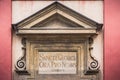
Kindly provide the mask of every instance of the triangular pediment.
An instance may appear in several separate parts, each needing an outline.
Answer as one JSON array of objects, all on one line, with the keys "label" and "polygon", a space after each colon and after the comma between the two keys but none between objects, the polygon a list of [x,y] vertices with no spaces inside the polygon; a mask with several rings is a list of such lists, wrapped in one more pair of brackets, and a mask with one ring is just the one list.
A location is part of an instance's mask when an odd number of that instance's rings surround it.
[{"label": "triangular pediment", "polygon": [[[56,2],[53,3],[45,8],[41,10],[29,17],[18,23],[13,25],[13,27],[17,32],[18,33],[23,33],[24,35],[24,32],[29,34],[30,33],[35,33],[33,34],[38,33],[36,34],[43,32],[43,28],[45,30],[68,30],[66,29],[71,30],[77,30],[78,34],[81,29],[84,34],[84,31],[82,30],[93,30],[92,32],[96,33],[96,30],[98,30],[102,28],[102,25],[82,15],[65,6],[60,3]],[[35,31],[36,30],[38,31]]]},{"label": "triangular pediment", "polygon": [[40,22],[35,25],[32,26],[31,29],[59,29],[57,30],[64,29],[84,29],[84,27],[80,25],[75,23],[76,22],[73,22],[70,20],[58,14],[56,14]]}]

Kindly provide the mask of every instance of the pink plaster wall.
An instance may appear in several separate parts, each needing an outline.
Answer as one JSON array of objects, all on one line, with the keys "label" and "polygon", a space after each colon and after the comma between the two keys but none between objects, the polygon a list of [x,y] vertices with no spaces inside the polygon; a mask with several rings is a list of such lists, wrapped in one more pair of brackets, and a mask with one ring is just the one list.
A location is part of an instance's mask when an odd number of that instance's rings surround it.
[{"label": "pink plaster wall", "polygon": [[[120,78],[120,0],[105,0],[104,13],[104,22],[105,26],[104,37],[104,80],[119,80]],[[0,80],[11,80],[11,0],[0,0]]]},{"label": "pink plaster wall", "polygon": [[11,80],[11,0],[0,0],[0,80]]},{"label": "pink plaster wall", "polygon": [[104,74],[105,72],[104,77],[105,79],[103,80],[120,80],[120,0],[105,0],[105,7],[104,18],[105,22],[104,20],[105,25],[104,42],[105,40],[104,45],[104,72],[105,70]]}]

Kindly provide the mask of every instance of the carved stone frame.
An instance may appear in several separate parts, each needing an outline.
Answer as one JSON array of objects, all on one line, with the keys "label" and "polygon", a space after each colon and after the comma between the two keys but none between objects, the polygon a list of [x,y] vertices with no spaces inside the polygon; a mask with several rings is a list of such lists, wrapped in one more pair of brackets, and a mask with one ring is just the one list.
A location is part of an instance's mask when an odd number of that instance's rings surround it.
[{"label": "carved stone frame", "polygon": [[[22,41],[22,45],[24,42],[24,47],[23,51],[24,50],[23,54],[24,56],[20,58],[21,59],[17,61],[17,64],[21,64],[22,60],[24,64],[24,67],[22,68],[17,65],[16,66],[16,72],[20,75],[28,75],[30,76],[26,79],[32,79],[34,80],[35,76],[35,73],[33,69],[33,64],[30,62],[34,61],[33,59],[35,55],[34,53],[38,54],[37,53],[39,49],[40,50],[42,47],[46,47],[49,46],[54,47],[53,50],[54,51],[56,47],[61,45],[62,44],[72,44],[72,46],[68,46],[72,48],[68,50],[80,51],[77,49],[80,49],[84,47],[84,53],[81,57],[80,59],[82,58],[84,60],[80,60],[83,65],[82,66],[83,70],[81,70],[79,74],[82,74],[80,75],[81,77],[79,78],[93,79],[97,80],[98,78],[98,76],[94,76],[94,77],[90,75],[98,75],[99,71],[99,66],[98,61],[93,58],[91,54],[91,47],[90,45],[92,44],[92,40],[89,35],[45,35],[45,38],[44,35],[39,35],[39,38],[37,35],[34,37],[29,35],[25,36],[24,34]],[[62,47],[64,47],[63,45]],[[58,50],[57,48],[56,50]],[[56,44],[58,45],[55,45]],[[40,46],[41,45],[43,46]]]}]

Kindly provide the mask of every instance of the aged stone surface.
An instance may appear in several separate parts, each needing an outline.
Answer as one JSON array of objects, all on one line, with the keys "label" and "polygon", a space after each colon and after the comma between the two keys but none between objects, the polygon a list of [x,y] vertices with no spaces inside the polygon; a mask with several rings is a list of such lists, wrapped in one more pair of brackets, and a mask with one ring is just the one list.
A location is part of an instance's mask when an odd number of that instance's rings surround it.
[{"label": "aged stone surface", "polygon": [[[92,47],[91,46],[93,42],[92,37],[92,36],[96,35],[98,31],[102,28],[102,24],[97,23],[86,17],[76,12],[57,2],[55,2],[42,10],[37,12],[37,13],[18,23],[13,25],[13,28],[16,34],[14,35],[21,37],[22,39],[23,49],[24,53],[22,57],[17,61],[16,71],[18,74],[14,73],[14,80],[20,80],[18,79],[29,80],[40,80],[38,79],[45,80],[99,80],[99,65],[97,60],[91,55],[91,51]],[[24,41],[23,39],[25,39],[25,43]],[[17,64],[19,63],[20,65]]]}]

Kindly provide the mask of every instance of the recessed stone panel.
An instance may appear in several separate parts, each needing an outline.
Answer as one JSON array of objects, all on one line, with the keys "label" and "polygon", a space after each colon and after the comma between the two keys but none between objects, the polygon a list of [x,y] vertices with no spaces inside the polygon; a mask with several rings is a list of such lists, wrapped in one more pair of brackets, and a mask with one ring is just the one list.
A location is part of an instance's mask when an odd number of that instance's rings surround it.
[{"label": "recessed stone panel", "polygon": [[39,69],[38,74],[76,74],[76,68],[77,70],[76,63],[77,61],[76,52],[39,52],[39,62],[38,60]]}]

